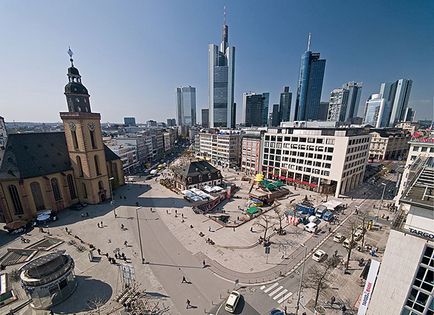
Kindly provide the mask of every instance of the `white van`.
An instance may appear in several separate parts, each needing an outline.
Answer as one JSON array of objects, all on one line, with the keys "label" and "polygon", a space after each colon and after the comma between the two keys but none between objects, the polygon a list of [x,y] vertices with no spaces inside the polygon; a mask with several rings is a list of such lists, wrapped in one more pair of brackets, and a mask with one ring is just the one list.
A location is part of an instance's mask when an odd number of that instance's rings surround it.
[{"label": "white van", "polygon": [[306,225],[305,225],[304,229],[309,232],[312,233],[316,233],[317,231],[318,225],[315,223],[311,222]]},{"label": "white van", "polygon": [[229,312],[230,313],[234,313],[235,311],[240,298],[240,294],[239,292],[234,290],[235,291],[232,291],[227,300],[225,306],[225,310]]}]

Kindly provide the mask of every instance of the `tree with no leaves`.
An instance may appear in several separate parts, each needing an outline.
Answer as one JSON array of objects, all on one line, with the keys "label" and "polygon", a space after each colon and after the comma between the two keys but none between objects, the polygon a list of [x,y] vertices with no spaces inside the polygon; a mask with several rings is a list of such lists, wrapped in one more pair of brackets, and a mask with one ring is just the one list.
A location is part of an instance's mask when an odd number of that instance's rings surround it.
[{"label": "tree with no leaves", "polygon": [[347,257],[346,259],[344,273],[346,273],[347,272],[349,267],[349,263],[351,256],[352,250],[355,244],[355,242],[354,235],[356,231],[358,226],[356,221],[350,221],[350,224],[348,228],[350,243],[349,247],[347,248],[345,247],[347,251]]},{"label": "tree with no leaves", "polygon": [[262,228],[264,232],[264,236],[263,237],[264,241],[268,240],[266,239],[268,230],[274,228],[275,224],[276,223],[271,223],[271,217],[267,215],[262,215],[260,221],[255,222],[255,226],[256,225]]},{"label": "tree with no leaves", "polygon": [[96,296],[94,296],[87,301],[87,304],[92,313],[94,312],[99,315],[101,314],[101,309],[103,305],[108,301],[104,299],[104,298]]},{"label": "tree with no leaves", "polygon": [[279,226],[278,233],[279,235],[283,235],[286,234],[283,228],[282,223],[286,216],[284,209],[278,208],[280,207],[275,207],[273,210],[276,215],[277,218],[279,222]]},{"label": "tree with no leaves", "polygon": [[321,291],[329,286],[331,282],[328,277],[334,268],[338,265],[339,261],[338,257],[334,256],[327,258],[323,263],[314,266],[309,270],[307,274],[306,287],[314,288],[316,292],[314,306],[314,310],[317,306],[319,297]]}]

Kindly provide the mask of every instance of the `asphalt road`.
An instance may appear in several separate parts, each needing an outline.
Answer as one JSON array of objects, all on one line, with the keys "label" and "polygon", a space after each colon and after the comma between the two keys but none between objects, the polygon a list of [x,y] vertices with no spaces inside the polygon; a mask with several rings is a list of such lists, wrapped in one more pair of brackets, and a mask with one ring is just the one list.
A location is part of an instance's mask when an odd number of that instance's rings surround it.
[{"label": "asphalt road", "polygon": [[[202,266],[202,261],[195,257],[187,250],[182,245],[172,234],[164,223],[159,218],[158,212],[151,212],[149,208],[141,208],[138,210],[144,258],[149,264],[154,274],[162,285],[174,303],[178,311],[182,314],[204,314],[212,305],[220,302],[220,296],[223,298],[228,295],[227,292],[233,288],[233,284],[219,278]],[[186,309],[186,300],[189,299],[193,307]],[[158,203],[159,198],[155,198],[153,206],[158,208]],[[152,197],[152,189],[146,193],[147,197]],[[138,238],[138,232],[136,227],[132,230]],[[187,279],[187,283],[182,283],[183,276]],[[135,217],[135,213],[129,214]]]}]

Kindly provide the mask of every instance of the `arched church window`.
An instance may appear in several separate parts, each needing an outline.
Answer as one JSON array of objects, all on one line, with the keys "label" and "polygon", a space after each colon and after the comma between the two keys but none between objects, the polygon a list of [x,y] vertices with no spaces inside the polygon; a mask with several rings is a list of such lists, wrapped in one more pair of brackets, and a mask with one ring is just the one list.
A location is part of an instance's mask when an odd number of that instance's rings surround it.
[{"label": "arched church window", "polygon": [[55,200],[58,201],[62,199],[61,193],[59,187],[58,182],[56,178],[52,178],[51,180],[51,184]]},{"label": "arched church window", "polygon": [[22,203],[21,205],[20,197],[18,193],[17,187],[14,185],[9,185],[8,189],[14,206],[15,213],[16,215],[20,215],[24,213],[23,210]]}]

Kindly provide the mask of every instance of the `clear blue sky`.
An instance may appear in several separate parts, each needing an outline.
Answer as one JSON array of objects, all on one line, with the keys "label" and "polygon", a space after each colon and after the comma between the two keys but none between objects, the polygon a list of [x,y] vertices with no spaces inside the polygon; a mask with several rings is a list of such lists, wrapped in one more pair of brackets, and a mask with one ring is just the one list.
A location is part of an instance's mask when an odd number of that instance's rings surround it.
[{"label": "clear blue sky", "polygon": [[327,101],[330,91],[348,81],[364,82],[361,106],[370,94],[378,91],[381,82],[410,77],[414,82],[409,104],[416,108],[418,119],[433,119],[434,78],[434,0],[414,1],[336,1],[332,0],[304,1],[207,1],[203,0],[161,1],[29,1],[1,0],[0,5],[0,114],[8,121],[59,121],[59,112],[67,109],[63,88],[67,81],[66,72],[69,63],[66,51],[70,45],[75,54],[75,62],[91,95],[92,111],[102,113],[102,121],[121,122],[124,116],[135,116],[140,123],[149,119],[164,120],[175,115],[175,88],[184,84],[197,87],[198,122],[200,109],[208,106],[207,59],[208,43],[220,43],[223,15],[223,5],[227,5],[230,43],[236,47],[235,91],[239,117],[241,113],[242,93],[247,91],[270,92],[270,105],[278,101],[280,90],[288,84],[295,93],[301,55],[306,47],[307,33],[312,31],[312,50],[318,52],[327,60],[322,97]]}]

